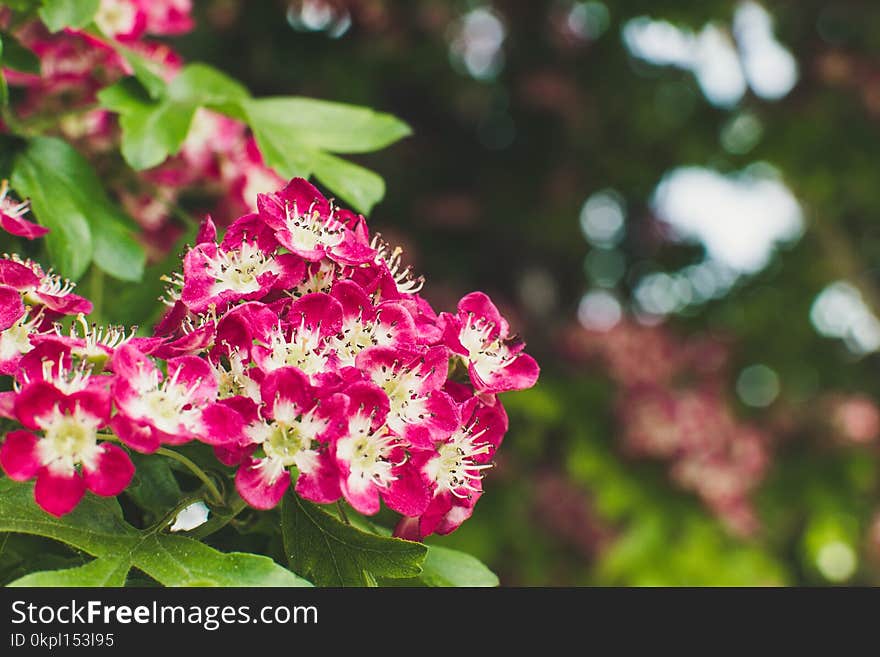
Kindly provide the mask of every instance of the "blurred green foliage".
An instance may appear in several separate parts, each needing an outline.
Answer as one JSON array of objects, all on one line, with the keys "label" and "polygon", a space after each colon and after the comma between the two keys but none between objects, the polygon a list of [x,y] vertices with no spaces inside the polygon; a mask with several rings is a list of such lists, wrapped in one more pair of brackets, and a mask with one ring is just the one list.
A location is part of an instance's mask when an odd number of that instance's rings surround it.
[{"label": "blurred green foliage", "polygon": [[[776,101],[749,92],[729,107],[709,103],[693,74],[678,67],[650,65],[628,53],[621,32],[629,20],[646,15],[698,33],[710,22],[729,36],[739,1],[611,0],[586,4],[604,9],[608,23],[578,39],[559,27],[577,4],[566,0],[496,1],[490,6],[504,27],[501,65],[492,75],[474,76],[457,59],[452,45],[464,15],[490,5],[472,0],[334,0],[328,23],[302,27],[303,1],[206,0],[196,3],[198,30],[174,42],[187,61],[205,61],[245,84],[254,96],[299,95],[366,106],[401,117],[414,135],[386,150],[349,159],[382,175],[388,185],[385,198],[370,214],[371,227],[407,247],[407,257],[429,280],[425,293],[437,308],[449,310],[462,293],[482,288],[500,302],[542,366],[542,379],[534,390],[504,396],[511,428],[472,519],[451,535],[427,542],[472,553],[499,574],[503,585],[758,585],[880,582],[878,437],[859,446],[837,443],[821,417],[825,395],[861,392],[876,400],[880,392],[877,353],[857,357],[840,341],[820,336],[809,319],[817,294],[836,280],[856,285],[869,308],[880,314],[880,192],[875,161],[880,143],[880,7],[869,0],[764,0],[778,39],[797,60],[799,79],[792,91]],[[758,424],[774,437],[770,470],[754,497],[762,528],[751,537],[733,535],[696,497],[673,484],[664,463],[635,458],[622,449],[615,386],[601,366],[573,360],[563,346],[562,333],[576,323],[578,302],[591,285],[583,269],[590,250],[577,221],[583,202],[595,191],[612,188],[626,201],[628,231],[618,248],[627,267],[616,291],[626,306],[645,271],[676,271],[704,259],[702,246],[665,240],[649,201],[662,176],[680,166],[700,166],[729,175],[761,161],[773,165],[803,207],[805,228],[800,239],[780,250],[764,270],[739,279],[725,296],[690,307],[667,321],[684,340],[721,335],[733,350],[723,393],[740,417]],[[780,381],[780,395],[768,408],[754,409],[736,400],[736,373],[755,362],[773,369]],[[107,280],[110,318],[133,316],[159,293],[149,267],[142,287]],[[215,540],[280,557],[285,549],[243,529],[218,532]],[[4,582],[19,576],[14,557],[43,539],[11,536],[4,545]],[[737,141],[735,130],[744,123],[760,127],[749,139]],[[278,522],[277,514],[266,514],[257,522]],[[528,286],[537,274],[550,285]]]},{"label": "blurred green foliage", "polygon": [[[822,422],[804,421],[828,392],[880,394],[876,354],[854,357],[841,342],[820,336],[809,320],[816,294],[836,280],[849,280],[877,312],[880,197],[876,177],[880,111],[880,9],[869,1],[765,1],[777,38],[798,61],[799,80],[792,91],[779,100],[765,100],[750,91],[731,107],[712,106],[690,72],[672,66],[654,66],[630,55],[621,36],[627,21],[642,15],[698,32],[709,22],[730,35],[738,1],[616,0],[590,4],[606,12],[608,24],[580,41],[560,33],[559,22],[576,3],[559,0],[490,3],[504,27],[503,64],[494,75],[473,77],[457,62],[451,44],[463,16],[487,3],[429,0],[401,3],[376,0],[328,3],[352,22],[336,39],[330,27],[307,29],[293,20],[308,2],[242,3],[220,0],[202,4],[201,29],[179,43],[187,58],[206,60],[245,82],[255,94],[294,93],[376,107],[400,117],[413,127],[413,137],[385,151],[354,159],[381,173],[388,183],[386,198],[372,213],[371,225],[408,246],[408,256],[430,280],[426,292],[437,306],[448,309],[460,293],[480,288],[501,299],[544,369],[540,383],[533,391],[505,396],[512,427],[473,518],[455,533],[434,542],[473,553],[499,573],[503,583],[535,585],[622,584],[819,584],[833,580],[877,583],[878,538],[870,531],[878,506],[876,441],[860,447],[835,444]],[[763,528],[751,538],[735,537],[693,495],[675,487],[663,464],[632,458],[621,449],[613,385],[599,366],[574,363],[561,347],[560,331],[574,323],[580,296],[591,287],[582,264],[589,250],[577,223],[581,205],[592,192],[612,187],[626,202],[629,230],[620,246],[627,268],[617,292],[626,300],[645,271],[673,271],[702,260],[702,247],[661,239],[649,200],[666,172],[687,164],[733,174],[758,161],[773,164],[804,209],[805,229],[799,241],[781,250],[766,269],[737,281],[727,294],[669,319],[681,336],[724,336],[734,348],[725,394],[740,415],[776,434],[770,472],[754,496]],[[767,409],[754,409],[735,401],[735,373],[757,361],[773,369],[781,381],[779,398]],[[553,282],[538,305],[525,281],[537,271]],[[758,136],[736,143],[733,120],[758,125]]]}]

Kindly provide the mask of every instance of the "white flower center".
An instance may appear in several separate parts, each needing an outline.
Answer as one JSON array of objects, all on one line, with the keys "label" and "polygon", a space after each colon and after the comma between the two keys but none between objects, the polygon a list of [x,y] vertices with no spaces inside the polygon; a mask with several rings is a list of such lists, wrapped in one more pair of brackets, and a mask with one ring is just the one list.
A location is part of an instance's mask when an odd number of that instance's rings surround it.
[{"label": "white flower center", "polygon": [[310,208],[308,212],[300,215],[294,203],[293,212],[290,208],[286,208],[286,227],[290,235],[291,242],[298,250],[313,251],[318,247],[331,248],[341,243],[344,238],[344,228],[341,223],[331,218],[324,220],[317,211]]},{"label": "white flower center", "polygon": [[136,11],[134,3],[117,0],[102,0],[98,11],[94,18],[95,22],[98,26],[106,35],[110,36],[131,31],[134,25],[136,18]]},{"label": "white flower center", "polygon": [[44,432],[44,436],[38,443],[38,453],[41,463],[57,474],[70,475],[75,472],[75,466],[81,463],[88,466],[93,464],[99,453],[97,442],[97,429],[101,420],[84,413],[77,406],[73,414],[62,413],[56,405],[49,416],[36,419],[37,423]]},{"label": "white flower center", "polygon": [[459,334],[459,341],[468,352],[467,361],[472,364],[480,377],[486,381],[494,373],[510,364],[514,359],[510,354],[509,349],[499,338],[489,339],[495,325],[482,318],[476,318],[471,314]]},{"label": "white flower center", "polygon": [[69,369],[65,367],[63,356],[57,361],[45,360],[41,362],[43,379],[51,383],[65,394],[69,395],[87,389],[91,375],[91,364],[83,361]]},{"label": "white flower center", "polygon": [[329,341],[329,350],[334,352],[339,359],[339,367],[354,366],[357,354],[367,347],[380,344],[377,335],[377,324],[372,322],[365,322],[359,317],[357,318],[349,318],[344,324],[340,333],[332,337]]},{"label": "white flower center", "polygon": [[285,336],[281,328],[277,326],[270,336],[268,347],[271,351],[262,364],[264,369],[271,371],[282,367],[291,366],[296,367],[308,375],[316,374],[324,369],[327,359],[325,351],[322,347],[322,339],[317,329],[311,331],[303,324],[293,331],[289,340]]},{"label": "white flower center", "polygon": [[210,273],[215,279],[214,293],[226,290],[232,290],[241,294],[247,294],[260,290],[259,278],[267,273],[277,273],[276,262],[272,256],[265,253],[255,244],[244,242],[238,250],[226,251],[218,251],[216,258],[211,262]]},{"label": "white flower center", "polygon": [[312,293],[319,292],[329,293],[335,280],[339,278],[344,278],[343,272],[343,268],[337,268],[336,264],[325,258],[314,271],[310,268],[308,277],[302,282],[295,287],[291,296],[297,297]]},{"label": "white flower center", "polygon": [[200,415],[199,409],[190,408],[197,384],[189,388],[177,381],[180,370],[175,371],[173,376],[160,382],[158,371],[141,372],[140,378],[133,383],[139,392],[127,409],[127,413],[135,419],[147,419],[159,430],[168,433],[176,433],[182,425],[187,428],[193,430],[197,427]]},{"label": "white flower center", "polygon": [[473,427],[459,429],[448,441],[438,447],[438,454],[426,464],[426,473],[437,485],[437,492],[447,491],[460,498],[466,498],[470,493],[479,491],[475,484],[482,478],[482,470],[490,468],[492,464],[476,464],[473,457],[490,453],[491,444],[475,442],[486,430],[473,434]]},{"label": "white flower center", "polygon": [[369,422],[366,430],[353,430],[349,436],[337,441],[337,457],[348,462],[350,471],[348,485],[359,492],[365,490],[371,483],[379,487],[385,488],[397,478],[391,473],[396,464],[390,461],[390,453],[399,442],[399,438],[391,433],[384,427],[374,432],[368,432]]},{"label": "white flower center", "polygon": [[29,337],[34,330],[37,319],[29,321],[26,314],[14,324],[0,334],[0,361],[8,361],[20,355],[26,354],[34,348],[30,342]]},{"label": "white flower center", "polygon": [[425,419],[427,414],[425,407],[428,398],[419,394],[418,389],[421,384],[420,380],[422,376],[417,369],[400,369],[383,366],[372,373],[373,381],[384,390],[389,400],[389,412],[388,421],[389,425],[394,431],[399,432],[403,430],[405,424],[416,423]]},{"label": "white flower center", "polygon": [[50,269],[48,272],[44,271],[40,265],[30,260],[21,260],[17,255],[13,255],[10,260],[29,267],[40,280],[37,287],[26,291],[23,296],[24,301],[36,305],[40,305],[43,303],[39,296],[41,294],[49,295],[59,297],[64,297],[71,293],[77,284],[61,277]]},{"label": "white flower center", "polygon": [[7,215],[18,219],[28,212],[29,206],[29,201],[17,202],[8,197],[8,181],[4,180],[0,182],[0,211]]},{"label": "white flower center", "polygon": [[246,427],[246,433],[253,443],[260,444],[266,456],[264,467],[270,468],[266,475],[270,483],[274,483],[287,467],[296,466],[300,472],[311,472],[317,464],[317,453],[312,447],[314,440],[327,428],[328,422],[314,416],[314,409],[298,416],[292,406],[276,402],[275,409],[276,419],[270,422],[260,422]]},{"label": "white flower center", "polygon": [[228,357],[228,367],[221,363],[211,365],[217,376],[218,382],[218,399],[224,399],[236,396],[244,396],[259,402],[259,384],[247,375],[245,366],[242,358],[238,352],[234,351]]}]

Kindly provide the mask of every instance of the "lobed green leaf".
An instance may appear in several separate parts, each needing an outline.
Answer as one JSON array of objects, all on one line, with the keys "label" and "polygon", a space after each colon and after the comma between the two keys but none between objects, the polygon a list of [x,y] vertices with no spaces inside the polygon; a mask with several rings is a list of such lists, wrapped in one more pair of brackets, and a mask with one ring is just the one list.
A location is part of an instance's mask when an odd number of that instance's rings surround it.
[{"label": "lobed green leaf", "polygon": [[0,532],[13,532],[42,536],[65,543],[96,557],[94,561],[80,567],[33,573],[16,580],[15,584],[25,586],[118,586],[123,584],[130,569],[134,566],[165,586],[310,586],[309,582],[279,565],[267,556],[242,553],[223,553],[193,539],[163,532],[161,526],[139,531],[123,520],[120,508],[115,498],[102,498],[88,494],[72,512],[60,518],[54,518],[40,509],[33,500],[33,486],[0,478]]},{"label": "lobed green leaf", "polygon": [[341,522],[317,506],[290,493],[283,499],[281,528],[285,551],[291,569],[309,577],[318,586],[375,586],[375,577],[404,578],[420,575],[427,550],[423,544],[371,534]]}]

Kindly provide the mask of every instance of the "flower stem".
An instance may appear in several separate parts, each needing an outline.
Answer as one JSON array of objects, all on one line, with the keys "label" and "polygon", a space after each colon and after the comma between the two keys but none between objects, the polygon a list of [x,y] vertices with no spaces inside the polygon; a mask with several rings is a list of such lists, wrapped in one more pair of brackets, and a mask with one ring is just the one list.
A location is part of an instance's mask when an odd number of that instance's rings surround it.
[{"label": "flower stem", "polygon": [[165,448],[160,447],[155,453],[168,457],[183,465],[188,469],[204,484],[207,491],[208,491],[216,504],[223,504],[223,497],[219,490],[209,476],[197,465],[191,460],[178,452]]},{"label": "flower stem", "polygon": [[[154,453],[162,455],[172,459],[184,466],[196,477],[204,484],[207,491],[213,499],[211,501],[216,504],[223,504],[224,498],[215,484],[207,474],[195,463],[185,456],[175,451],[166,448],[160,447]],[[99,433],[98,437],[106,441],[122,443],[122,442],[115,434]]]},{"label": "flower stem", "polygon": [[343,505],[341,501],[336,502],[340,516],[342,520],[345,524],[350,526],[351,524]]}]

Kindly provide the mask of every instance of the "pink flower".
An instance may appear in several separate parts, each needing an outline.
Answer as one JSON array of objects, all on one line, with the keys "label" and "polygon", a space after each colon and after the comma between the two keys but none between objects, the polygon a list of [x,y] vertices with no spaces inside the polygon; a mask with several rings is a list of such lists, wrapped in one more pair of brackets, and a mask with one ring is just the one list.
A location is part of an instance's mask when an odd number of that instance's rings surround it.
[{"label": "pink flower", "polygon": [[48,233],[49,229],[26,220],[22,217],[29,211],[29,201],[17,202],[8,197],[8,183],[4,180],[0,185],[0,228],[11,234],[31,240],[41,237]]},{"label": "pink flower", "polygon": [[183,356],[167,360],[168,377],[164,377],[157,367],[133,346],[125,345],[116,351],[111,363],[115,375],[112,392],[118,411],[111,421],[112,428],[123,442],[140,452],[149,453],[154,451],[162,444],[176,445],[195,439],[214,445],[219,445],[234,442],[239,438],[242,428],[240,417],[230,409],[216,403],[217,381],[206,360],[191,356]]},{"label": "pink flower", "polygon": [[146,28],[146,14],[139,5],[140,3],[130,0],[101,0],[98,10],[94,18],[94,22],[106,36],[122,41],[134,41],[144,33]]},{"label": "pink flower", "polygon": [[228,304],[236,301],[263,298],[270,290],[290,288],[303,279],[304,267],[302,261],[291,254],[277,255],[265,249],[258,239],[250,240],[243,238],[239,243],[226,245],[226,240],[219,246],[212,242],[202,242],[188,252],[184,260],[184,281],[180,299],[193,312],[202,313],[210,307],[225,308]]},{"label": "pink flower", "polygon": [[79,313],[66,333],[62,330],[62,326],[56,322],[50,331],[32,333],[29,337],[30,344],[38,347],[47,343],[54,343],[56,349],[76,358],[82,362],[87,362],[99,371],[113,355],[115,349],[125,344],[131,344],[144,351],[152,351],[163,340],[159,338],[135,337],[134,329],[127,330],[120,326],[100,326],[88,323],[84,315]]},{"label": "pink flower", "polygon": [[[10,376],[17,373],[22,357],[33,349],[32,337],[38,335],[45,322],[41,312],[34,312],[26,311],[19,319],[0,332],[0,374]],[[7,322],[10,315],[16,313],[17,306],[15,300],[7,291],[12,288],[0,287],[0,308]],[[19,296],[16,290],[15,296]]]},{"label": "pink flower", "polygon": [[92,309],[91,301],[72,293],[75,284],[51,272],[44,271],[40,265],[30,260],[23,260],[16,255],[0,258],[0,285],[11,287],[19,292],[26,303],[36,307],[41,306],[55,314],[65,314],[90,313]]},{"label": "pink flower", "polygon": [[[491,466],[491,460],[509,426],[507,416],[500,403],[490,407],[475,397],[471,397],[461,405],[461,416],[465,419],[461,426],[445,440],[438,443],[434,449],[416,452],[412,459],[429,485],[432,492],[431,501],[417,519],[404,519],[394,533],[399,536],[419,540],[432,533],[447,534],[454,530],[472,514],[474,506],[482,494],[482,473]],[[457,395],[468,394],[462,386],[454,386]]]},{"label": "pink flower", "polygon": [[451,397],[442,388],[446,380],[448,369],[448,350],[444,347],[398,349],[376,346],[361,351],[356,358],[356,367],[385,392],[389,400],[388,425],[392,431],[405,438],[413,445],[419,447],[430,447],[435,440],[444,438],[459,425],[459,412]]},{"label": "pink flower", "polygon": [[[507,429],[507,418],[494,393],[533,385],[538,367],[508,335],[508,326],[487,297],[478,292],[462,299],[457,315],[438,315],[418,293],[424,281],[401,266],[401,252],[370,236],[364,217],[334,206],[304,179],[293,179],[279,192],[259,196],[259,210],[233,220],[218,244],[217,225],[207,216],[184,258],[182,272],[169,276],[165,302],[170,308],[149,339],[115,327],[90,327],[83,315],[92,304],[72,293],[73,285],[19,257],[0,258],[0,373],[14,374],[16,390],[0,394],[0,416],[19,421],[27,430],[10,434],[2,465],[17,478],[38,477],[38,497],[55,514],[71,509],[86,488],[113,495],[124,475],[119,449],[99,443],[98,430],[108,425],[125,445],[143,453],[196,440],[209,444],[221,463],[236,467],[235,487],[254,509],[273,509],[291,484],[300,497],[322,504],[345,498],[360,513],[376,514],[383,504],[406,517],[398,532],[415,538],[452,531],[470,514],[482,491],[481,477]],[[210,178],[241,137],[237,123],[226,122],[229,144],[194,140],[170,166],[149,174],[170,190],[160,179],[188,157],[195,177]],[[450,357],[467,362],[473,386],[450,382]],[[115,0],[104,7],[147,12],[138,0]],[[123,11],[116,36],[137,33],[137,24]],[[82,437],[68,453],[58,434],[70,435],[75,424]],[[69,330],[51,324],[60,314],[79,314]],[[156,214],[157,230],[165,230],[163,213]]]},{"label": "pink flower", "polygon": [[[241,212],[249,212],[257,209],[257,199],[259,195],[269,193],[283,186],[286,182],[266,165],[254,138],[250,136],[241,139],[220,154],[220,172],[225,194],[220,203],[221,207],[228,208],[230,218]],[[242,132],[246,129],[242,123]]]},{"label": "pink flower", "polygon": [[322,396],[320,389],[312,387],[303,373],[296,368],[286,367],[274,371],[265,377],[261,385],[262,405],[257,416],[245,426],[245,444],[252,450],[258,450],[255,455],[248,456],[238,468],[235,479],[237,491],[251,506],[262,510],[275,507],[291,483],[291,476],[296,477],[295,490],[302,497],[320,503],[332,502],[340,497],[339,473],[327,446],[345,430],[345,418],[348,406],[348,397],[337,393]]},{"label": "pink flower", "polygon": [[335,441],[334,453],[340,473],[342,493],[353,508],[364,514],[373,515],[380,510],[380,496],[391,509],[407,515],[419,515],[426,509],[430,499],[428,489],[415,467],[409,460],[404,447],[405,442],[385,425],[390,403],[382,389],[370,383],[358,382],[348,387],[345,394],[350,398],[347,432]]},{"label": "pink flower", "polygon": [[313,186],[302,178],[295,178],[282,190],[273,194],[260,194],[257,198],[259,213],[268,226],[275,230],[275,235],[281,245],[308,261],[318,261],[325,257],[344,265],[358,265],[374,258],[374,251],[370,246],[359,241],[356,235],[336,214],[336,210],[326,198]]},{"label": "pink flower", "polygon": [[17,290],[11,287],[4,285],[0,285],[0,331],[5,332],[19,322],[24,316],[26,312],[21,296]]},{"label": "pink flower", "polygon": [[354,367],[357,355],[364,349],[371,346],[400,347],[417,343],[417,331],[412,317],[402,304],[390,301],[381,303],[374,306],[370,298],[358,284],[348,280],[337,280],[333,285],[330,295],[339,302],[342,308],[342,321],[338,333],[330,338],[329,347],[333,353],[338,367]]},{"label": "pink flower", "polygon": [[524,343],[508,338],[509,326],[485,293],[475,292],[463,297],[458,305],[458,316],[444,314],[446,325],[445,342],[452,351],[462,357],[467,366],[473,386],[478,392],[493,393],[530,388],[536,383],[540,369],[533,358],[523,352]]},{"label": "pink flower", "polygon": [[267,373],[280,368],[292,366],[313,377],[327,371],[331,352],[327,341],[340,332],[342,324],[342,306],[334,297],[323,293],[314,293],[302,297],[293,303],[285,319],[270,326],[265,321],[252,323],[255,328],[255,344],[253,348],[253,358],[258,367]]},{"label": "pink flower", "polygon": [[179,35],[191,31],[195,25],[191,17],[192,7],[192,0],[136,0],[136,3],[145,15],[146,33],[157,35]]},{"label": "pink flower", "polygon": [[127,454],[116,445],[98,441],[98,430],[106,426],[110,412],[110,401],[106,390],[89,385],[68,395],[46,381],[37,381],[22,388],[15,400],[15,414],[26,430],[9,432],[0,450],[0,464],[11,480],[24,481],[37,477],[34,492],[36,503],[52,515],[60,516],[74,509],[87,489],[101,496],[115,496],[127,487],[135,470]]}]

